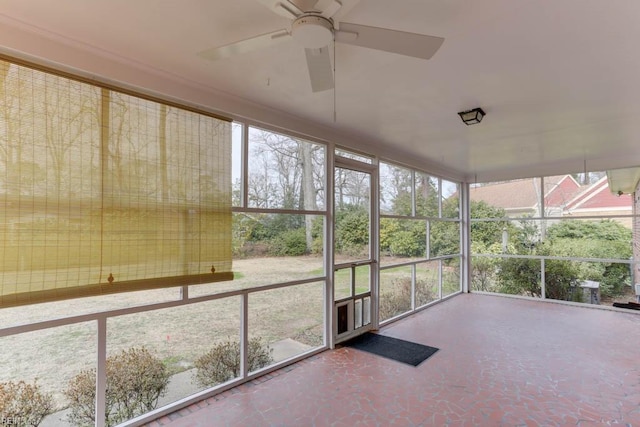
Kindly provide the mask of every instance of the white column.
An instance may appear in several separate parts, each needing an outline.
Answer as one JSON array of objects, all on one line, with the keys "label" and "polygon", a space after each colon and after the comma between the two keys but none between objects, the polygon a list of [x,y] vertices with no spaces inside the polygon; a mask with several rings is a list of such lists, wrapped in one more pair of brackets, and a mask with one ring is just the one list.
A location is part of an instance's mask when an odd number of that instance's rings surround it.
[{"label": "white column", "polygon": [[460,184],[460,192],[461,198],[460,202],[461,228],[460,226],[461,234],[461,251],[462,257],[461,261],[460,272],[462,283],[462,292],[466,293],[470,292],[471,274],[471,255],[470,232],[470,228],[471,224],[470,219],[470,202],[469,198],[470,190],[469,183],[465,182]]}]

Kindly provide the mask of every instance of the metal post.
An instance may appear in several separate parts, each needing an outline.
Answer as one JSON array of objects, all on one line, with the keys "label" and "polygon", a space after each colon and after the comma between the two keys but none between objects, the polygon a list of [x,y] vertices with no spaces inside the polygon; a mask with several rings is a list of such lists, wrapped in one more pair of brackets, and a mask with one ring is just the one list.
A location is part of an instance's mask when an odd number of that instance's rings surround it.
[{"label": "metal post", "polygon": [[460,272],[462,283],[462,292],[466,293],[470,292],[471,272],[471,263],[470,220],[470,187],[468,182],[463,182],[460,187],[461,198],[460,203],[460,222],[461,254]]},{"label": "metal post", "polygon": [[542,258],[541,261],[541,295],[542,299],[546,299],[546,280],[545,273],[546,267],[544,258]]},{"label": "metal post", "polygon": [[249,297],[248,293],[243,293],[241,296],[241,305],[240,309],[241,313],[240,322],[240,366],[241,378],[246,378],[249,372],[248,353],[249,340],[248,335],[248,301]]},{"label": "metal post", "polygon": [[107,321],[106,317],[97,318],[98,333],[97,354],[96,396],[95,405],[95,427],[104,427],[106,422],[106,376],[106,335]]}]

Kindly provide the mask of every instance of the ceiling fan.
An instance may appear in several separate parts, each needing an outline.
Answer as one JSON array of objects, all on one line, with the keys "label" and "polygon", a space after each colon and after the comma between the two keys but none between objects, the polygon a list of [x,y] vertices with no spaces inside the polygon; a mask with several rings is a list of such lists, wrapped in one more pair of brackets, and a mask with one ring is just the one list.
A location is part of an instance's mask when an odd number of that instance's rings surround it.
[{"label": "ceiling fan", "polygon": [[201,52],[197,55],[209,60],[216,60],[278,44],[292,39],[304,48],[313,92],[319,92],[334,88],[334,79],[329,50],[332,41],[425,59],[430,59],[442,45],[444,38],[344,22],[340,19],[360,0],[257,0],[273,11],[292,20],[290,29],[282,29]]}]

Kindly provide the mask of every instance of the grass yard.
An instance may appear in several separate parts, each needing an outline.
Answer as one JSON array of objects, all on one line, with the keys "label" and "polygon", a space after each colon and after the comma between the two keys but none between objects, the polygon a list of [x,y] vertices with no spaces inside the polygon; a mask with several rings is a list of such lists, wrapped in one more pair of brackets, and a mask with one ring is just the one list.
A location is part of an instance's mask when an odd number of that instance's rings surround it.
[{"label": "grass yard", "polygon": [[[216,343],[229,339],[239,339],[241,296],[236,296],[200,303],[109,318],[107,322],[107,355],[132,347],[144,346],[166,363],[170,370],[177,372],[191,368],[195,359]],[[62,392],[71,378],[81,371],[96,367],[97,325],[95,321],[82,323],[0,338],[0,381],[37,380],[46,392],[53,392],[58,408],[65,406]],[[261,337],[267,345],[289,338],[313,346],[321,345],[323,336],[323,281],[307,284],[249,294],[249,337]],[[80,299],[0,310],[0,324],[4,327],[80,314],[97,312],[179,299],[179,289],[169,289]],[[323,259],[316,257],[242,259],[234,262],[234,269],[240,273],[235,281],[190,287],[190,297],[274,283],[284,280],[313,277]]]},{"label": "grass yard", "polygon": [[[107,318],[107,356],[132,347],[145,347],[162,360],[173,374],[193,369],[195,360],[219,342],[239,339],[242,296],[236,296],[175,307]],[[71,378],[81,371],[95,368],[97,355],[97,321],[80,323],[0,338],[0,381],[38,380],[44,391],[53,393],[58,409],[66,406],[63,392]],[[320,281],[282,288],[250,292],[248,299],[248,325],[250,338],[259,337],[268,346],[286,343],[290,346],[276,361],[299,354],[305,348],[321,346],[323,342],[324,281]],[[323,258],[316,256],[234,259],[235,281],[189,286],[189,298],[251,288],[287,281],[323,276]],[[100,312],[175,300],[182,296],[178,287],[157,290],[78,299],[0,310],[0,326],[5,327],[83,314]],[[410,295],[406,293],[407,277],[409,285],[411,266],[381,270],[381,304],[387,298],[394,298],[392,310],[394,315],[410,309]],[[433,293],[433,282],[437,283],[437,263],[420,263],[418,267],[418,286],[428,283],[428,295]],[[349,296],[351,284],[351,267],[336,271],[336,296]],[[369,266],[355,267],[356,293],[369,291]],[[457,275],[450,274],[451,278],[445,282],[447,293],[458,289]]]}]

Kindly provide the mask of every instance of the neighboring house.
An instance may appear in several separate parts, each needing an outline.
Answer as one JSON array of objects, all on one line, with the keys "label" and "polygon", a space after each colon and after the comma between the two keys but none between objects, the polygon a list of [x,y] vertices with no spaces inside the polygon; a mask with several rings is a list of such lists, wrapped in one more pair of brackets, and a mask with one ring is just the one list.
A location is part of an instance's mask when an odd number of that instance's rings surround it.
[{"label": "neighboring house", "polygon": [[473,201],[483,201],[490,205],[505,209],[507,216],[511,217],[532,216],[537,216],[537,201],[540,190],[539,179],[526,179],[475,186],[470,187],[470,199]]},{"label": "neighboring house", "polygon": [[563,212],[572,199],[584,189],[571,175],[561,175],[561,176],[544,177],[545,195],[544,202],[546,216],[563,216]]},{"label": "neighboring house", "polygon": [[[618,195],[609,190],[609,182],[607,176],[590,185],[573,199],[566,206],[562,216],[588,216],[611,215],[632,215],[632,195],[626,194]],[[630,229],[632,225],[631,218],[617,218],[616,220],[620,222]]]},{"label": "neighboring house", "polygon": [[[628,176],[623,174],[619,176],[609,174],[592,184],[582,186],[570,175],[548,177],[544,179],[545,194],[544,201],[545,215],[559,217],[590,217],[640,214],[640,170],[638,173]],[[540,216],[539,196],[540,192],[540,178],[525,179],[470,187],[470,200],[475,201],[483,201],[491,205],[504,208],[508,217]],[[634,274],[633,280],[636,284],[640,283],[640,217],[612,218],[633,230],[633,259],[636,263],[633,268]]]},{"label": "neighboring house", "polygon": [[[489,184],[478,186],[472,186],[470,190],[470,199],[476,201],[483,201],[491,205],[505,209],[507,216],[512,217],[532,216],[537,217],[541,216],[539,200],[541,192],[541,182],[539,177],[519,180]],[[581,191],[581,187],[575,179],[569,175],[546,177],[544,181],[544,202],[545,214],[551,216],[560,216],[566,205]]]},{"label": "neighboring house", "polygon": [[[609,191],[609,184],[606,176],[594,183],[582,186],[570,175],[544,177],[544,216],[561,217],[573,216],[632,215],[632,196],[628,194],[617,195]],[[503,208],[509,217],[517,217],[528,216],[541,217],[539,198],[541,185],[539,177],[471,187],[470,200],[483,201],[491,205]],[[625,225],[631,229],[631,218],[616,218]]]}]

